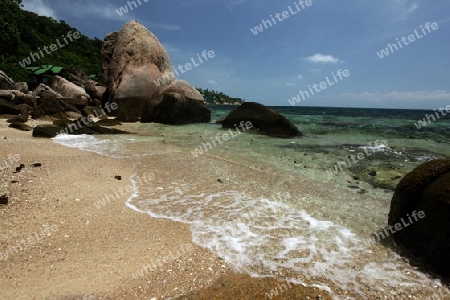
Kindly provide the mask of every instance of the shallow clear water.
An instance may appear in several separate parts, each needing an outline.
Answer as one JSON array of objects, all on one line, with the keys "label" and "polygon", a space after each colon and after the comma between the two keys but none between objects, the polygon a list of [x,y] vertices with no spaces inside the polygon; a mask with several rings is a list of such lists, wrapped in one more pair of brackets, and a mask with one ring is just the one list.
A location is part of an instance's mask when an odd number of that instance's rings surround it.
[{"label": "shallow clear water", "polygon": [[[276,108],[298,126],[305,136],[294,139],[278,139],[255,134],[232,132],[237,136],[214,147],[213,139],[227,131],[214,124],[199,124],[175,127],[158,124],[130,124],[136,135],[105,137],[75,136],[57,136],[55,141],[64,145],[119,158],[131,159],[137,175],[152,172],[156,175],[151,185],[138,185],[135,176],[130,179],[135,183],[136,193],[126,202],[129,207],[156,217],[166,218],[190,224],[194,242],[211,250],[238,269],[256,276],[270,276],[323,288],[336,296],[339,291],[347,291],[355,298],[367,298],[383,295],[388,299],[400,299],[426,292],[430,299],[444,299],[448,292],[437,279],[427,276],[387,247],[373,242],[369,236],[385,226],[393,191],[400,178],[419,164],[430,159],[446,157],[450,154],[449,120],[441,119],[418,131],[414,124],[428,112],[420,111],[320,108]],[[213,108],[213,121],[224,117],[232,107]],[[338,161],[344,162],[342,170],[329,171]],[[359,159],[354,159],[358,153],[364,153]],[[194,151],[202,147],[204,154]]]}]

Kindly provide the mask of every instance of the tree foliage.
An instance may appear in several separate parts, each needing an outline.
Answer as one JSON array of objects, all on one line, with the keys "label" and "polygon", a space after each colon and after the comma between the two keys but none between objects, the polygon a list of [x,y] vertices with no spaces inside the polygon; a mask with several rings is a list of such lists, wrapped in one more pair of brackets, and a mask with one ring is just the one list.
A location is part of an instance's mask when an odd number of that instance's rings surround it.
[{"label": "tree foliage", "polygon": [[21,0],[0,0],[0,53],[7,55],[10,55],[17,50],[19,44],[20,34],[19,29]]},{"label": "tree foliage", "polygon": [[213,90],[198,88],[197,86],[197,90],[202,94],[204,98],[207,103],[216,104],[221,104],[238,103],[242,103],[246,101],[240,98],[233,98],[227,95],[222,92],[218,92]]},{"label": "tree foliage", "polygon": [[[53,44],[57,44],[57,38],[63,44],[65,44],[62,36],[66,37],[68,32],[74,33],[78,30],[73,28],[63,21],[58,21],[48,17],[40,16],[31,12],[21,10],[21,0],[0,0],[0,69],[10,76],[14,81],[26,81],[28,78],[29,71],[21,67],[18,62],[29,57],[31,52],[36,53],[41,49],[46,46],[48,47]],[[68,68],[75,68],[87,74],[94,74],[101,79],[101,53],[102,41],[96,38],[92,39],[81,34],[81,37],[70,42],[65,46],[48,54],[44,52],[44,56],[32,64],[32,66],[49,65],[53,65]]]}]

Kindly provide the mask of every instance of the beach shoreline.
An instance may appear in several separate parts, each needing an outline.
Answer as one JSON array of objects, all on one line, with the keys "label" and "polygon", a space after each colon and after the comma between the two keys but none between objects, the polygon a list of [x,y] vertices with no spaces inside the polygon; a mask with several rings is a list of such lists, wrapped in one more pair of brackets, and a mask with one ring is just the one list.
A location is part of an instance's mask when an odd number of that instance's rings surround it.
[{"label": "beach shoreline", "polygon": [[[130,178],[133,174],[133,166],[126,160],[112,158],[59,145],[52,140],[32,137],[30,132],[23,132],[8,128],[6,121],[0,120],[0,146],[2,156],[20,155],[20,161],[0,171],[2,193],[8,196],[9,204],[0,207],[1,221],[0,252],[8,251],[8,257],[0,262],[3,273],[0,295],[1,299],[164,299],[186,295],[183,299],[202,299],[201,293],[211,296],[211,288],[217,299],[224,299],[233,293],[244,299],[265,299],[267,292],[281,284],[274,279],[256,278],[236,273],[221,259],[209,251],[194,244],[188,225],[165,219],[152,218],[146,214],[137,212],[126,206],[125,202],[134,192],[130,192],[122,199],[117,199],[100,208],[95,207],[95,202],[119,189],[129,191]],[[307,295],[313,297],[320,295],[326,299],[326,294],[318,289],[294,286],[286,294]],[[56,230],[44,235],[33,243],[22,244],[21,240],[40,234],[49,225]],[[17,163],[26,165],[20,172],[14,171]],[[32,126],[42,122],[32,121]],[[118,174],[123,180],[114,179]],[[38,162],[40,167],[32,167]]]}]

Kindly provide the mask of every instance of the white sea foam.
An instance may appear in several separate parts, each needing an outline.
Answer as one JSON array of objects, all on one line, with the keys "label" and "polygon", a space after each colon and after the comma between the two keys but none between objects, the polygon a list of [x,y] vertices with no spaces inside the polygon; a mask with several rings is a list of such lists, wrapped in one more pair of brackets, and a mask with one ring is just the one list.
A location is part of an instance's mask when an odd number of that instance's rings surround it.
[{"label": "white sea foam", "polygon": [[432,280],[409,264],[397,254],[377,244],[367,243],[367,239],[359,237],[348,228],[336,224],[330,221],[316,219],[304,209],[297,211],[285,203],[264,198],[254,199],[248,195],[239,191],[227,191],[209,195],[201,192],[201,187],[173,181],[170,186],[148,193],[140,193],[138,197],[129,200],[126,204],[141,212],[145,212],[154,217],[162,217],[190,224],[194,242],[214,252],[239,270],[258,276],[266,276],[270,274],[285,274],[293,271],[297,276],[287,278],[294,282],[324,288],[331,293],[331,288],[321,278],[325,278],[340,288],[357,292],[364,296],[364,289],[378,290],[378,293],[403,290],[412,293],[416,289],[433,291],[433,285],[442,283]]},{"label": "white sea foam", "polygon": [[119,142],[114,139],[98,139],[97,137],[90,135],[76,135],[60,134],[53,138],[53,141],[64,146],[73,148],[77,148],[81,150],[86,151],[93,152],[104,156],[117,157],[122,157],[126,154],[122,148]]}]

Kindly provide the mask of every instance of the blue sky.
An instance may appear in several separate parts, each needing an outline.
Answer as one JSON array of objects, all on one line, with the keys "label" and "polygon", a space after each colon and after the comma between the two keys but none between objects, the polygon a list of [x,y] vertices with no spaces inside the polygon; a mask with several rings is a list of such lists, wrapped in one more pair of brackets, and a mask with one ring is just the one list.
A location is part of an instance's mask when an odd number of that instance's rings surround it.
[{"label": "blue sky", "polygon": [[[231,96],[275,106],[290,106],[289,100],[316,84],[326,81],[327,76],[332,83],[316,89],[295,106],[323,106],[436,109],[450,105],[450,14],[450,2],[446,0],[344,0],[311,0],[310,6],[300,4],[298,0],[188,0],[184,1],[158,0],[134,0],[138,7],[131,10],[126,0],[24,0],[25,9],[66,22],[88,36],[103,39],[107,33],[118,30],[129,20],[137,20],[155,34],[167,50],[175,67],[189,62],[205,49],[214,51],[215,57],[184,73],[180,73],[179,78],[186,80],[195,86],[222,91]],[[376,54],[403,37],[407,38],[396,51],[392,45],[388,56],[381,58]],[[424,35],[420,26],[425,27],[426,22],[436,22],[438,27]],[[263,20],[272,22],[272,27],[267,23],[256,36],[251,30],[260,25]],[[349,71],[350,76],[332,80],[339,69]],[[407,39],[410,34],[417,36],[415,29],[420,37],[409,43]],[[128,13],[117,14],[117,9],[128,6]]]}]

